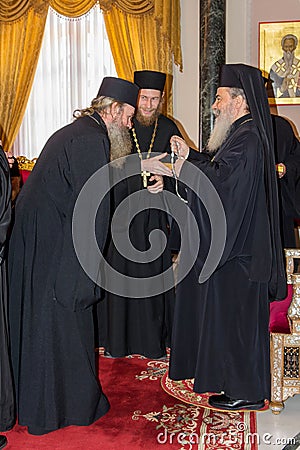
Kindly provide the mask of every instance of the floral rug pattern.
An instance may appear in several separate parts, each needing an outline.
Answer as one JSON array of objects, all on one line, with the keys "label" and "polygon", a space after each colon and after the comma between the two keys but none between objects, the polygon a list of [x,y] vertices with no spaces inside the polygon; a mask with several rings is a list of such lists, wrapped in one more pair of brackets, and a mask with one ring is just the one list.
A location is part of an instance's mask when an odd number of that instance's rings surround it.
[{"label": "floral rug pattern", "polygon": [[[168,378],[168,356],[162,360],[147,361],[145,369],[134,377],[141,382],[146,380],[160,382],[163,390],[171,396],[176,398],[176,403],[169,405],[164,404],[157,411],[138,410],[133,413],[132,420],[146,420],[156,425],[158,444],[167,444],[179,450],[211,450],[215,449],[222,450],[256,450],[258,446],[258,437],[256,431],[256,419],[255,412],[241,411],[236,412],[215,410],[209,407],[208,402],[209,394],[200,395],[193,392],[193,379],[174,382]],[[184,402],[179,404],[178,400]]]}]

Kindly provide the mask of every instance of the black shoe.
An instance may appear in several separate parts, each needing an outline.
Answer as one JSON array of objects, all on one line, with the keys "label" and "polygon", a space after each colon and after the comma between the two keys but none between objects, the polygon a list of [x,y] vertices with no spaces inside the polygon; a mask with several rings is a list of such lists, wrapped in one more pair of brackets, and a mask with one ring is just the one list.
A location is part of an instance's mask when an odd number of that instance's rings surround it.
[{"label": "black shoe", "polygon": [[254,401],[237,399],[233,399],[229,397],[224,394],[220,395],[214,395],[210,396],[208,402],[210,406],[221,409],[226,410],[234,410],[232,411],[241,410],[257,410],[262,409],[265,405],[264,400]]},{"label": "black shoe", "polygon": [[8,442],[6,436],[2,435],[0,435],[0,449],[4,448],[7,444]]}]

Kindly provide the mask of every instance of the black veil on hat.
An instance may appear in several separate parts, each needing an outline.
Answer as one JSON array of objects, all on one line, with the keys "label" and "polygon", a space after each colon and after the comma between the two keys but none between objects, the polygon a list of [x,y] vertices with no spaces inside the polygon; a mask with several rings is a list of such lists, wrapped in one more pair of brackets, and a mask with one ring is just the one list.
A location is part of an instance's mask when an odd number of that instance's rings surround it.
[{"label": "black veil on hat", "polygon": [[252,118],[258,129],[263,144],[264,158],[264,173],[270,228],[272,247],[272,270],[269,282],[269,291],[272,299],[280,299],[285,297],[286,293],[286,288],[285,273],[283,261],[283,252],[281,243],[279,221],[279,213],[275,159],[272,122],[265,84],[261,71],[257,68],[243,64],[226,64],[221,67],[219,87],[239,88],[243,90],[245,94]]},{"label": "black veil on hat", "polygon": [[137,99],[139,91],[139,87],[135,84],[126,80],[120,78],[112,77],[104,77],[98,92],[97,97],[103,96],[111,98],[122,103],[128,104],[136,108]]},{"label": "black veil on hat", "polygon": [[134,74],[134,83],[138,85],[140,89],[151,89],[158,90],[162,92],[164,91],[165,84],[166,80],[166,74],[161,72],[148,70],[143,70],[141,71],[135,71]]},{"label": "black veil on hat", "polygon": [[270,157],[274,156],[273,147],[273,137],[271,117],[264,81],[261,71],[257,68],[243,64],[226,64],[221,67],[220,76],[219,87],[240,88],[244,91],[251,114],[254,121],[258,128],[266,150],[270,153]]}]

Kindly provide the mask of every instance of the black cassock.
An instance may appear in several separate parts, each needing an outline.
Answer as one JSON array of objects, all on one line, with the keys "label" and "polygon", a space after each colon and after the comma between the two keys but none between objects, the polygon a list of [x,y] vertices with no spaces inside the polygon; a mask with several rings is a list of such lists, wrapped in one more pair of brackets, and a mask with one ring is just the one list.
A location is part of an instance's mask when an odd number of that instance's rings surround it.
[{"label": "black cassock", "polygon": [[[99,125],[90,117],[83,117],[55,133],[47,142],[32,172],[19,195],[16,206],[15,222],[10,244],[9,259],[11,336],[13,365],[17,396],[17,412],[19,424],[26,425],[31,433],[39,434],[70,425],[89,425],[107,412],[109,405],[99,383],[94,351],[95,345],[92,305],[100,299],[100,288],[85,274],[76,257],[72,237],[72,218],[74,206],[79,192],[90,176],[109,161],[109,142],[104,124],[96,114]],[[99,208],[96,230],[99,246],[103,250],[108,228],[108,203]],[[86,234],[84,228],[82,232],[83,240]]]},{"label": "black cassock", "polygon": [[[166,354],[166,347],[170,346],[170,341],[174,303],[174,288],[159,295],[149,297],[145,296],[141,289],[140,298],[130,298],[125,295],[121,296],[106,292],[104,301],[100,302],[98,311],[99,323],[100,344],[113,356],[119,357],[131,354],[141,354],[150,358],[159,358]],[[170,220],[165,212],[151,208],[151,199],[155,196],[159,196],[162,208],[164,208],[164,193],[154,194],[147,193],[147,209],[139,214],[132,220],[129,230],[129,234],[133,247],[144,253],[150,247],[149,235],[152,230],[158,229],[163,231],[168,239]],[[171,252],[169,248],[165,249],[160,257],[149,263],[138,263],[123,257],[116,249],[114,243],[110,241],[107,251],[107,261],[119,272],[131,277],[143,277],[148,278],[161,273],[171,266]],[[174,122],[160,114],[158,121],[158,125],[152,152],[170,152],[170,138],[174,135],[181,135]],[[112,201],[112,212],[119,205],[121,201],[136,192],[145,191],[141,175],[135,175],[119,183],[114,189]],[[134,125],[140,149],[145,159],[151,141],[154,126],[144,127],[134,118]],[[140,208],[145,207],[144,194],[135,199]],[[169,178],[165,177],[165,189],[172,189]],[[133,153],[138,157],[134,141],[133,142]],[[129,288],[124,280],[124,292]],[[122,218],[118,218],[119,226],[122,227]],[[124,228],[124,233],[128,233],[128,229]]]},{"label": "black cassock", "polygon": [[285,248],[294,248],[296,245],[294,226],[294,220],[300,218],[300,143],[294,133],[291,125],[287,120],[280,116],[272,115],[272,120],[274,132],[274,137],[275,159],[276,164],[280,163],[284,163],[286,167],[286,172],[284,176],[278,180],[278,186],[280,205],[281,233],[283,244]]},{"label": "black cassock", "polygon": [[[177,287],[169,376],[175,380],[194,378],[194,390],[199,393],[224,391],[231,398],[255,400],[269,397],[270,392],[269,351],[269,333],[268,329],[269,309],[269,295],[268,288],[269,280],[277,277],[276,259],[272,257],[273,251],[271,240],[263,171],[264,166],[262,145],[257,129],[249,116],[245,116],[235,122],[229,136],[212,161],[209,155],[201,153],[192,153],[189,160],[209,178],[221,199],[226,216],[227,230],[224,252],[218,265],[210,277],[203,283],[199,285],[198,278],[208,253],[211,241],[211,225],[208,213],[200,199],[189,190],[188,195],[188,205],[197,221],[200,234],[200,244],[198,256],[195,264],[190,272]],[[195,237],[191,235],[188,222],[185,230],[191,250],[195,244]],[[285,280],[279,276],[283,273],[281,260],[281,269],[278,273],[281,298],[285,292]],[[199,181],[199,192],[208,187]],[[181,175],[181,179],[188,168],[184,164]],[[182,269],[179,261],[179,277]],[[277,255],[281,251],[276,247]]]},{"label": "black cassock", "polygon": [[6,260],[8,233],[11,217],[11,197],[10,174],[7,159],[0,145],[0,236],[0,324],[0,431],[7,431],[12,427],[15,421],[15,417],[14,396],[11,367],[9,349],[8,316],[7,281]]}]

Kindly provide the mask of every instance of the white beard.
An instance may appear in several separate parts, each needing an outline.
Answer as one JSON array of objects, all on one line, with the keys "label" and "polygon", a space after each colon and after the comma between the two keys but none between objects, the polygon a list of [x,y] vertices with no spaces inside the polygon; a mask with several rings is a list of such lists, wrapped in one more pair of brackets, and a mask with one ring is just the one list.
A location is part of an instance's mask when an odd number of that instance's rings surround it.
[{"label": "white beard", "polygon": [[215,122],[214,127],[211,134],[207,145],[207,149],[209,153],[213,153],[217,151],[225,141],[229,133],[231,126],[233,122],[233,117],[229,110],[226,111],[217,116]]}]

